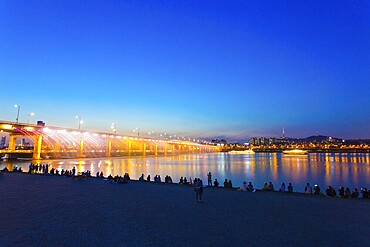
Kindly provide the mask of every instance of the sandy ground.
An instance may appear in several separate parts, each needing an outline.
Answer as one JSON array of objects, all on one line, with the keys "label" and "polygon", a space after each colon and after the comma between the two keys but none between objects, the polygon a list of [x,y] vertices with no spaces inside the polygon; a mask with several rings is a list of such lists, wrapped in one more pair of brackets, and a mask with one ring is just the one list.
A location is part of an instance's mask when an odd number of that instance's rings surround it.
[{"label": "sandy ground", "polygon": [[75,180],[65,177],[6,173],[0,179],[0,246],[193,246],[348,246],[370,246],[370,200],[341,199],[310,195],[261,192],[251,193],[225,189],[205,188],[204,193],[204,203],[196,203],[194,190],[189,186],[148,183],[132,181],[128,184],[111,184],[100,179]]}]

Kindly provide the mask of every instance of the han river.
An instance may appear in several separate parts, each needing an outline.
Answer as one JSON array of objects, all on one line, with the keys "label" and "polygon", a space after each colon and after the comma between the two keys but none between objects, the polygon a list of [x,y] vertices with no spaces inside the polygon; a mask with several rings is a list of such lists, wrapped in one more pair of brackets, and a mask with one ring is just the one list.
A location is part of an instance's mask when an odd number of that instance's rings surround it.
[{"label": "han river", "polygon": [[[74,167],[80,172],[90,170],[93,177],[98,172],[102,171],[104,176],[129,174],[132,179],[138,179],[142,173],[146,178],[149,173],[152,181],[156,174],[160,175],[163,182],[166,175],[170,175],[174,183],[178,183],[181,176],[190,178],[200,177],[205,185],[207,184],[207,173],[212,172],[212,182],[216,177],[222,187],[224,179],[232,180],[233,187],[240,187],[243,181],[251,181],[255,188],[262,188],[264,182],[273,182],[276,191],[282,182],[294,184],[294,191],[303,192],[307,181],[313,186],[317,183],[324,192],[329,184],[336,189],[341,186],[360,189],[365,187],[370,189],[370,154],[366,153],[311,153],[307,155],[289,155],[277,153],[234,154],[221,153],[212,153],[208,154],[187,154],[172,156],[137,156],[125,157],[84,159],[44,160],[40,161],[41,164],[50,164],[52,168],[70,170]],[[0,169],[6,167],[11,170],[13,166],[21,167],[27,173],[30,161],[0,161]]]}]

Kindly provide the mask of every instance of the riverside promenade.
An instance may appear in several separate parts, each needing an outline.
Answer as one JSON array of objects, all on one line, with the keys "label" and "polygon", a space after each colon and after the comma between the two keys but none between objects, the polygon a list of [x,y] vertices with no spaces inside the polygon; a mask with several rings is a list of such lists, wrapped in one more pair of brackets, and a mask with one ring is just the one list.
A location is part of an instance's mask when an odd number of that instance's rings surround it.
[{"label": "riverside promenade", "polygon": [[290,194],[284,193],[262,192],[250,193],[227,189],[205,188],[203,195],[204,203],[196,203],[194,189],[186,185],[149,183],[130,180],[129,184],[111,184],[101,179],[91,178],[84,180],[73,180],[69,177],[35,175],[10,173],[5,173],[0,178],[0,246],[369,246],[370,240],[370,200],[358,199],[342,199],[296,193]]}]

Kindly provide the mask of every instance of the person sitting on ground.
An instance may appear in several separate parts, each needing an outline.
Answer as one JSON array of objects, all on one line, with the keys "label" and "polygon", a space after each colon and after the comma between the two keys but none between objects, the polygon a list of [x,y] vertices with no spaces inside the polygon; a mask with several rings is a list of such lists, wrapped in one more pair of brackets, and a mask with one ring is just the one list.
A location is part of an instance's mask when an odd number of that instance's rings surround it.
[{"label": "person sitting on ground", "polygon": [[344,188],[342,185],[338,190],[338,195],[342,198],[344,198]]},{"label": "person sitting on ground", "polygon": [[314,194],[316,195],[320,195],[321,194],[321,190],[319,186],[316,184],[315,183],[314,190]]},{"label": "person sitting on ground", "polygon": [[367,199],[369,198],[369,193],[367,189],[368,188],[361,188],[362,198]]},{"label": "person sitting on ground", "polygon": [[262,190],[264,191],[268,191],[268,186],[267,182],[264,182]]},{"label": "person sitting on ground", "polygon": [[145,181],[150,182],[151,177],[150,176],[149,174],[147,177],[147,180]]},{"label": "person sitting on ground", "polygon": [[139,181],[144,181],[144,174],[143,174],[139,177]]},{"label": "person sitting on ground", "polygon": [[285,192],[285,184],[284,181],[281,185],[280,189],[278,190],[281,192]]},{"label": "person sitting on ground", "polygon": [[9,172],[8,168],[6,166],[5,168],[0,171],[4,172]]},{"label": "person sitting on ground", "polygon": [[217,179],[215,179],[213,185],[215,186],[213,187],[218,187],[219,185],[219,183]]},{"label": "person sitting on ground", "polygon": [[227,179],[225,179],[224,184],[224,188],[229,188],[229,184]]},{"label": "person sitting on ground", "polygon": [[184,182],[183,177],[180,177],[179,184],[183,184]]},{"label": "person sitting on ground", "polygon": [[238,191],[247,191],[247,185],[245,180],[240,188],[238,188]]},{"label": "person sitting on ground", "polygon": [[19,167],[18,172],[22,173],[23,171],[21,167]]},{"label": "person sitting on ground", "polygon": [[99,178],[100,177],[100,173],[98,171],[96,174],[96,178]]},{"label": "person sitting on ground", "polygon": [[349,188],[347,187],[346,186],[344,197],[346,198],[350,198],[351,197],[351,193]]},{"label": "person sitting on ground", "polygon": [[292,193],[293,191],[293,187],[291,183],[289,183],[288,186],[288,193]]},{"label": "person sitting on ground", "polygon": [[123,176],[125,177],[120,177],[119,182],[119,183],[123,184],[127,184],[129,180],[127,180],[127,177]]},{"label": "person sitting on ground", "polygon": [[357,187],[356,189],[355,187],[351,195],[352,198],[358,198],[359,194]]},{"label": "person sitting on ground", "polygon": [[326,195],[330,197],[335,197],[336,196],[336,192],[333,187],[329,186],[328,187],[326,190]]},{"label": "person sitting on ground", "polygon": [[184,184],[188,184],[187,178],[185,176],[183,182]]},{"label": "person sitting on ground", "polygon": [[103,173],[101,170],[100,175],[99,177],[101,178],[104,178]]},{"label": "person sitting on ground", "polygon": [[168,176],[168,183],[173,183],[171,176]]},{"label": "person sitting on ground", "polygon": [[111,174],[106,178],[109,180],[113,180],[113,176]]},{"label": "person sitting on ground", "polygon": [[312,194],[312,188],[309,183],[307,183],[304,191],[305,191],[306,194]]},{"label": "person sitting on ground", "polygon": [[249,182],[247,186],[247,191],[249,192],[253,192],[254,188],[251,182]]},{"label": "person sitting on ground", "polygon": [[233,188],[232,181],[230,180],[228,181],[228,185],[229,187],[227,188]]},{"label": "person sitting on ground", "polygon": [[268,187],[268,191],[272,191],[273,192],[274,191],[274,187],[271,181],[270,180]]}]

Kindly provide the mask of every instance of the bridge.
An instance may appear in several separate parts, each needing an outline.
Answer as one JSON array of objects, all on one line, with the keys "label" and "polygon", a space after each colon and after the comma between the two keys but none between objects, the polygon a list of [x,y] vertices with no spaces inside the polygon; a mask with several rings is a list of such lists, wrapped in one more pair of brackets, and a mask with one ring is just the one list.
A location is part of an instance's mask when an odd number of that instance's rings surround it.
[{"label": "bridge", "polygon": [[[220,147],[209,144],[175,139],[163,139],[115,134],[108,132],[81,130],[77,129],[47,126],[48,127],[37,125],[4,121],[0,120],[0,132],[8,133],[9,137],[9,143],[7,149],[0,150],[0,154],[6,154],[11,157],[18,156],[23,156],[35,159],[56,158],[79,158],[112,157],[138,155],[170,155],[188,153],[197,153],[220,152]],[[23,146],[19,148],[16,144],[18,138],[25,138],[33,143],[27,147]]]}]

